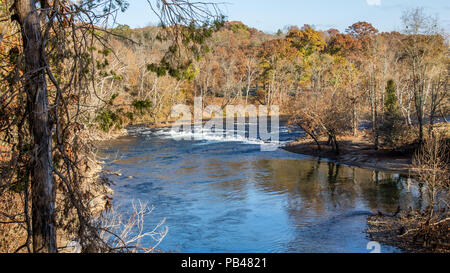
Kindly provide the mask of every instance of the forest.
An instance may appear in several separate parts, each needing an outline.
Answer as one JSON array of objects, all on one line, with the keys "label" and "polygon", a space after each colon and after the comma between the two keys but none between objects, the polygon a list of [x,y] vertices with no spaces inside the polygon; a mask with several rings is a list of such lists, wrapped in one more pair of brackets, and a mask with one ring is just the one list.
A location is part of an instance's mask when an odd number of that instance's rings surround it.
[{"label": "forest", "polygon": [[[283,119],[305,131],[305,140],[319,155],[323,150],[337,155],[344,153],[349,141],[362,140],[375,151],[388,151],[391,156],[399,155],[409,158],[411,171],[429,187],[430,199],[434,202],[426,212],[420,212],[420,221],[427,222],[416,229],[430,237],[437,236],[448,241],[449,156],[450,134],[448,120],[450,113],[448,74],[450,66],[448,33],[442,31],[436,18],[428,15],[420,8],[405,11],[402,18],[403,28],[400,32],[381,32],[369,22],[355,22],[342,32],[336,29],[321,30],[312,25],[290,26],[273,34],[250,27],[239,21],[228,21],[212,5],[193,10],[190,1],[156,1],[162,24],[135,29],[125,25],[108,25],[115,13],[126,9],[128,4],[123,1],[49,1],[1,0],[0,9],[0,252],[56,252],[73,237],[79,243],[83,252],[115,252],[152,251],[139,245],[140,235],[125,234],[118,230],[105,228],[100,211],[110,205],[107,179],[98,174],[100,168],[95,161],[95,141],[117,137],[130,125],[166,126],[172,122],[171,108],[179,104],[193,105],[195,97],[202,97],[205,106],[215,104],[224,108],[228,105],[279,105]],[[125,223],[130,225],[141,225],[140,213]],[[444,235],[429,235],[444,230]]]},{"label": "forest", "polygon": [[282,113],[286,115],[314,139],[324,134],[335,140],[339,136],[358,134],[362,121],[367,121],[371,130],[371,140],[375,146],[395,148],[416,142],[422,143],[425,135],[448,118],[448,45],[444,34],[439,33],[432,18],[425,15],[419,8],[404,15],[406,29],[417,28],[404,32],[379,33],[377,29],[367,22],[358,22],[352,25],[343,34],[335,29],[320,31],[308,25],[300,27],[292,26],[273,35],[250,28],[240,22],[227,22],[207,39],[193,60],[185,56],[186,61],[173,71],[154,64],[164,59],[166,44],[158,39],[158,26],[132,30],[125,24],[111,30],[121,38],[111,38],[109,50],[96,52],[101,57],[102,74],[97,79],[98,100],[96,115],[91,115],[87,123],[106,131],[121,128],[128,123],[151,122],[156,124],[169,121],[171,107],[182,102],[192,106],[195,97],[202,97],[207,104],[218,103],[223,108],[230,104],[280,105]]}]

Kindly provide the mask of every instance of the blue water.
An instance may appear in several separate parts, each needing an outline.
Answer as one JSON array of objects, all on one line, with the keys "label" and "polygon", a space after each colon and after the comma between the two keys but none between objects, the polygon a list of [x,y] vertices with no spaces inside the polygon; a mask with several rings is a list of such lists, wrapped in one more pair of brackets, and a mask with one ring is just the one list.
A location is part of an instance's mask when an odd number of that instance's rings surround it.
[{"label": "blue water", "polygon": [[[169,232],[158,248],[163,251],[196,253],[201,252],[257,252],[293,253],[348,252],[368,253],[367,245],[370,241],[365,234],[367,216],[373,212],[382,211],[387,213],[396,211],[398,205],[410,207],[415,199],[415,190],[397,175],[338,165],[333,163],[287,152],[281,149],[270,152],[262,152],[258,141],[241,141],[219,136],[214,137],[208,136],[201,140],[181,140],[169,129],[153,130],[137,127],[130,130],[130,135],[116,140],[100,143],[100,155],[106,161],[105,168],[112,171],[120,172],[122,176],[109,176],[114,183],[114,204],[125,214],[130,214],[133,201],[141,200],[154,207],[152,214],[145,221],[145,231],[151,230],[164,219]],[[281,141],[287,141],[299,137],[302,133],[282,125],[280,132]],[[401,252],[395,248],[382,245],[381,252]],[[154,243],[150,238],[142,243],[149,246]]]}]

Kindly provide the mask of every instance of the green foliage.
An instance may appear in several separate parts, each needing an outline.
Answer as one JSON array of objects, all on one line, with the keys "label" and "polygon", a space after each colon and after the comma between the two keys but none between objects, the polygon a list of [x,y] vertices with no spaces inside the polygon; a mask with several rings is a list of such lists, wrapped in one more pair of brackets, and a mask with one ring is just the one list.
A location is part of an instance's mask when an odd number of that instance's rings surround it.
[{"label": "green foliage", "polygon": [[123,120],[122,115],[123,109],[120,108],[116,110],[112,110],[112,109],[114,105],[114,100],[118,97],[118,93],[112,95],[110,99],[107,103],[105,107],[100,110],[95,119],[95,122],[98,123],[98,127],[104,132],[108,132],[113,129],[121,129],[123,124]]},{"label": "green foliage", "polygon": [[178,80],[185,80],[190,82],[195,78],[198,73],[198,70],[193,68],[193,62],[189,61],[183,64],[172,65],[167,61],[163,59],[159,64],[151,64],[147,65],[147,70],[151,71],[157,74],[158,77],[162,77],[168,75]]},{"label": "green foliage", "polygon": [[397,100],[396,89],[395,84],[393,80],[389,80],[387,83],[385,97],[385,111],[383,117],[383,121],[380,126],[379,129],[380,136],[385,144],[386,145],[395,147],[401,144],[401,140],[404,130],[403,119],[399,110],[398,99]]},{"label": "green foliage", "polygon": [[235,23],[231,25],[230,29],[235,33],[237,33],[241,31],[246,31],[248,32],[249,30],[248,26],[245,25],[241,23]]},{"label": "green foliage", "polygon": [[157,64],[148,64],[147,66],[147,70],[156,73],[158,77],[162,77],[166,75],[167,73],[167,65],[164,65],[162,61],[159,65]]},{"label": "green foliage", "polygon": [[114,94],[113,94],[108,102],[108,105],[113,106],[114,101],[118,96],[118,94],[116,93]]},{"label": "green foliage", "polygon": [[389,80],[387,83],[385,99],[385,109],[386,113],[394,114],[395,113],[399,111],[398,101],[396,93],[396,89],[395,84],[393,80]]},{"label": "green foliage", "polygon": [[123,121],[119,114],[109,109],[104,109],[100,111],[95,120],[98,124],[99,128],[105,132],[109,132],[112,129],[120,129],[123,123]]},{"label": "green foliage", "polygon": [[186,26],[181,25],[169,27],[162,25],[162,28],[167,32],[158,34],[156,38],[158,41],[165,42],[170,40],[172,43],[163,57],[158,63],[147,64],[148,70],[156,73],[158,77],[162,77],[168,75],[178,80],[186,80],[190,81],[194,79],[196,75],[195,71],[192,70],[192,65],[195,61],[199,61],[203,55],[210,51],[209,47],[204,43],[211,37],[213,33],[217,31],[224,26],[224,17],[222,17],[212,22],[206,22],[200,26],[196,25],[194,22]]},{"label": "green foliage", "polygon": [[150,113],[153,106],[153,104],[149,99],[141,100],[135,99],[130,106],[134,107],[132,112],[124,112],[124,109],[115,107],[114,102],[117,98],[119,94],[113,94],[110,99],[102,109],[100,110],[95,118],[98,128],[105,132],[108,132],[115,129],[121,129],[124,124],[127,120],[134,121],[136,116],[142,116],[148,113]]},{"label": "green foliage", "polygon": [[117,27],[112,30],[112,33],[123,38],[120,40],[125,40],[131,36],[132,31],[130,27],[131,26],[129,26],[125,24],[119,24]]},{"label": "green foliage", "polygon": [[134,121],[135,117],[134,118],[134,113],[130,112],[128,112],[123,115],[131,121]]},{"label": "green foliage", "polygon": [[241,36],[246,39],[250,38],[251,32],[248,26],[240,22],[235,23],[231,24],[230,29],[235,35],[237,35]]},{"label": "green foliage", "polygon": [[151,109],[153,105],[151,101],[148,99],[144,99],[146,100],[134,100],[132,104],[132,105],[135,109],[140,115],[144,115],[144,114],[149,112]]}]

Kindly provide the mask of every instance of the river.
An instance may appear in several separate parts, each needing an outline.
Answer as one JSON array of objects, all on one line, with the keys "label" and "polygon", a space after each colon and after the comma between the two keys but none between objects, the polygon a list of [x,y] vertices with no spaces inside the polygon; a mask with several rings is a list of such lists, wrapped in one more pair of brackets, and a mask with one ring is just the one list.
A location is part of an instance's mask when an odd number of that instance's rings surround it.
[{"label": "river", "polygon": [[[152,230],[157,223],[164,219],[169,232],[159,247],[161,251],[191,253],[216,252],[272,253],[371,252],[366,248],[370,240],[365,233],[367,216],[378,211],[394,213],[398,206],[404,207],[415,206],[418,190],[405,179],[395,174],[338,165],[330,162],[288,152],[281,149],[263,152],[258,141],[208,134],[197,140],[181,140],[179,134],[167,128],[156,130],[140,127],[129,128],[129,136],[103,142],[99,146],[99,155],[105,162],[105,168],[123,175],[109,177],[114,183],[114,204],[126,215],[131,213],[131,204],[139,200],[155,207],[145,223],[145,230]],[[282,123],[280,130],[280,141],[284,143],[299,137],[303,133]],[[400,249],[381,244],[381,252],[400,252]],[[144,241],[144,245],[152,242]]]}]

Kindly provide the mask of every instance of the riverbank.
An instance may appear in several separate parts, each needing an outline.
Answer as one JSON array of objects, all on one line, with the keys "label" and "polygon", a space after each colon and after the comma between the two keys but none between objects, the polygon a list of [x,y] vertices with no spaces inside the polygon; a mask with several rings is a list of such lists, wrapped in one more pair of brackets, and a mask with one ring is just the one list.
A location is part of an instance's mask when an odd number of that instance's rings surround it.
[{"label": "riverbank", "polygon": [[450,220],[448,212],[446,218],[436,221],[432,224],[428,224],[425,217],[412,211],[407,212],[402,212],[397,215],[384,215],[380,213],[376,215],[368,217],[368,227],[366,232],[371,240],[397,247],[408,253],[450,253],[450,237],[449,226]]},{"label": "riverbank", "polygon": [[[79,170],[77,184],[77,192],[83,197],[83,201],[90,215],[94,218],[98,218],[110,205],[111,199],[114,193],[109,184],[104,177],[105,172],[103,164],[95,155],[89,152],[82,151],[79,155]],[[4,191],[0,195],[0,223],[0,253],[27,252],[27,248],[23,247],[27,239],[28,234],[25,223],[22,219],[24,212],[24,202],[22,192],[13,189]],[[55,191],[56,197],[55,207],[56,211],[57,233],[57,240],[58,252],[65,253],[73,253],[80,252],[80,244],[76,242],[78,237],[78,227],[77,229],[78,216],[76,210],[72,207],[62,186],[58,186]],[[8,174],[11,167],[11,161],[13,157],[10,147],[5,143],[0,143],[0,166],[1,174],[0,178],[9,183],[14,183],[17,179],[15,175],[4,177]],[[80,133],[82,138],[88,141],[102,141],[116,138],[127,135],[127,130],[116,131],[108,134],[100,132],[84,130]],[[55,181],[56,185],[61,185],[60,181],[56,176]]]},{"label": "riverbank", "polygon": [[375,150],[373,145],[361,137],[348,137],[340,140],[339,142],[340,154],[338,155],[333,151],[330,146],[326,145],[327,139],[320,139],[321,150],[319,151],[315,142],[308,139],[302,139],[292,142],[283,148],[284,150],[295,153],[317,157],[326,158],[337,163],[361,168],[372,169],[388,172],[393,172],[408,175],[412,167],[412,155],[404,154],[397,152],[386,150]]},{"label": "riverbank", "polygon": [[[388,214],[380,212],[367,218],[367,228],[365,231],[370,240],[396,247],[408,253],[450,253],[449,213],[445,216],[441,217],[430,224],[425,221],[426,217],[414,211],[399,207],[397,213],[393,214]],[[363,168],[398,173],[410,176],[413,175],[412,155],[396,153],[391,151],[381,150],[375,150],[372,144],[361,138],[347,138],[340,142],[341,155],[336,155],[326,143],[326,140],[321,139],[320,144],[323,150],[318,150],[316,143],[307,139],[302,139],[291,143],[283,148],[288,151],[318,157],[323,157],[341,164]]]}]

